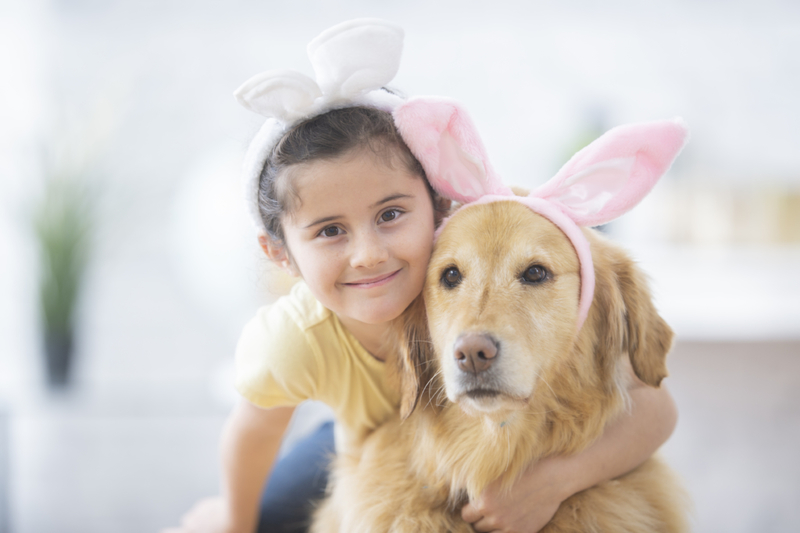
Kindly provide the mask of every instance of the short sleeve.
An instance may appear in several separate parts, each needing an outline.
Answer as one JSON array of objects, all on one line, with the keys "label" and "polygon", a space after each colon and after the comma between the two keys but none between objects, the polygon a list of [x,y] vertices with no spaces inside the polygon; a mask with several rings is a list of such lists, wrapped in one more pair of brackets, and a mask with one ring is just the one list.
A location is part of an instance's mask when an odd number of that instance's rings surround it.
[{"label": "short sleeve", "polygon": [[303,331],[280,304],[260,308],[256,315],[244,328],[236,349],[236,388],[247,400],[263,408],[282,406],[293,406],[316,396],[319,371],[318,362],[313,349]]}]

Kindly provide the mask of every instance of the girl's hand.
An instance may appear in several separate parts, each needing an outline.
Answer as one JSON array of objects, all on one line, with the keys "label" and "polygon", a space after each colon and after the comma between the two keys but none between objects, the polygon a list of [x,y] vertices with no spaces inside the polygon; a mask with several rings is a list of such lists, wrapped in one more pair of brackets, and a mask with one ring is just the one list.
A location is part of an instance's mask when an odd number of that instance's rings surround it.
[{"label": "girl's hand", "polygon": [[552,518],[563,500],[570,496],[566,480],[563,475],[564,469],[559,467],[560,458],[554,457],[544,459],[529,466],[508,492],[503,492],[498,481],[489,485],[477,499],[470,502],[462,508],[462,518],[473,526],[476,532],[535,533],[542,529]]},{"label": "girl's hand", "polygon": [[222,497],[211,497],[199,501],[181,518],[181,526],[177,528],[169,528],[161,531],[163,533],[251,533],[233,527],[230,520],[227,504]]}]

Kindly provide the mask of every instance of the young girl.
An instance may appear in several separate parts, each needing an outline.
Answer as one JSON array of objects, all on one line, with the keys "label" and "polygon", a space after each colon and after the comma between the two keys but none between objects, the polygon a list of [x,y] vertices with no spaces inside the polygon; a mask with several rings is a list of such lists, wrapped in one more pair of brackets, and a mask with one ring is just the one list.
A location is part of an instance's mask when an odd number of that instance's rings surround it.
[{"label": "young girl", "polygon": [[[304,531],[310,510],[309,497],[318,497],[325,482],[325,458],[334,438],[326,425],[273,468],[281,440],[296,405],[311,397],[331,405],[337,417],[336,453],[357,453],[358,443],[397,409],[399,394],[388,385],[384,362],[394,349],[382,342],[389,326],[421,292],[436,226],[448,204],[433,193],[422,169],[395,128],[391,113],[385,109],[383,94],[371,103],[360,97],[344,103],[340,101],[330,109],[312,110],[273,139],[267,134],[268,156],[257,173],[258,210],[262,231],[258,241],[271,262],[301,279],[287,296],[260,311],[245,328],[237,349],[237,388],[244,397],[229,417],[222,436],[223,488],[221,497],[201,501],[184,517],[182,528],[172,531],[205,532]],[[649,457],[670,435],[677,417],[668,391],[649,388],[636,381],[630,393],[633,406],[629,414],[608,427],[600,440],[580,454],[568,457],[551,457],[531,465],[507,495],[494,485],[464,507],[461,515],[478,531],[538,531],[547,523],[563,500],[579,491],[628,472]],[[340,25],[319,37],[341,36]]]}]

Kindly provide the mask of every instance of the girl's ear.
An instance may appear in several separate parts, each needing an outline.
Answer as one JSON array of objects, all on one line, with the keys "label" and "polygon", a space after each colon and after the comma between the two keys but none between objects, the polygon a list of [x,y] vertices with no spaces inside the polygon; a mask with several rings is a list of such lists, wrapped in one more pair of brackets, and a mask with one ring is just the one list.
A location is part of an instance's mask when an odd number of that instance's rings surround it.
[{"label": "girl's ear", "polygon": [[263,233],[259,233],[258,240],[260,246],[271,262],[292,276],[296,277],[300,274],[293,261],[292,261],[284,244],[276,242]]}]

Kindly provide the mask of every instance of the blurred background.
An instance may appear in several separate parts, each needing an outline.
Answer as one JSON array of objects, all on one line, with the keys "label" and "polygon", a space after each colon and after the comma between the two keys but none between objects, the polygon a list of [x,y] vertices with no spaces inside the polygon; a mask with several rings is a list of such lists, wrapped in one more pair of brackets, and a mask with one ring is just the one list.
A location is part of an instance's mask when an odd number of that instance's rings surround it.
[{"label": "blurred background", "polygon": [[[232,388],[232,356],[240,329],[257,308],[287,289],[287,281],[268,271],[243,208],[238,171],[245,148],[262,120],[236,104],[230,93],[251,76],[267,69],[290,68],[312,75],[304,47],[321,30],[346,19],[368,16],[385,18],[406,28],[405,51],[395,86],[410,95],[445,95],[465,103],[481,131],[494,165],[507,182],[533,187],[550,178],[572,153],[605,130],[621,123],[683,116],[693,137],[676,165],[639,207],[607,228],[650,273],[657,306],[678,333],[667,382],[680,408],[679,426],[662,451],[685,479],[695,503],[696,532],[800,531],[800,164],[800,4],[788,1],[675,1],[446,2],[200,1],[0,0],[0,533],[152,531],[175,524],[196,499],[216,493],[219,480],[217,443],[222,424],[237,396]],[[324,408],[310,404],[294,422],[294,438],[326,416]]]}]

